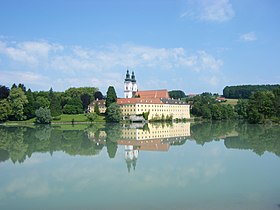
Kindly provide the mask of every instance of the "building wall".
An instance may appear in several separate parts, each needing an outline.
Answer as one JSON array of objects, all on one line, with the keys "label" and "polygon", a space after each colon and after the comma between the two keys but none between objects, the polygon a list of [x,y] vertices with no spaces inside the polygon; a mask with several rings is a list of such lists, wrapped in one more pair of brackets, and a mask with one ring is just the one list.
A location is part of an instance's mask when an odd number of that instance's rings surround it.
[{"label": "building wall", "polygon": [[134,104],[120,104],[120,106],[123,116],[135,115],[139,115],[143,113],[144,112],[149,112],[149,115],[148,120],[158,117],[158,118],[162,118],[163,114],[165,118],[172,115],[174,120],[175,119],[182,119],[186,118],[186,119],[190,118],[190,114],[189,105],[185,104],[180,105],[172,104],[153,104],[138,103]]}]

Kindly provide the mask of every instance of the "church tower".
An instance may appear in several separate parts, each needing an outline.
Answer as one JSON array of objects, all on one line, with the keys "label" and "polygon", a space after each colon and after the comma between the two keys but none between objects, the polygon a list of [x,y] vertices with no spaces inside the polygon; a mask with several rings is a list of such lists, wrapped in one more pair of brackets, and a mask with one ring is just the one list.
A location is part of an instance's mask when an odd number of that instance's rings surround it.
[{"label": "church tower", "polygon": [[133,71],[131,76],[130,78],[129,70],[127,70],[127,71],[124,83],[124,98],[130,98],[134,97],[136,92],[137,92],[137,86],[135,76]]},{"label": "church tower", "polygon": [[135,97],[135,95],[138,89],[137,86],[135,77],[134,72],[133,70],[132,73],[131,79],[132,85],[132,96]]}]

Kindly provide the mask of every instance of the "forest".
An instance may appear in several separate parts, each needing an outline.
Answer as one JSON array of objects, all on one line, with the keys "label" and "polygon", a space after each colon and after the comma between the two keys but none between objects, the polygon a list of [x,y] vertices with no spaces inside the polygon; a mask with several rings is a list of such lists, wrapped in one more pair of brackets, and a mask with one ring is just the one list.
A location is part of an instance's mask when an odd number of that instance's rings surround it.
[{"label": "forest", "polygon": [[276,84],[278,85],[248,85],[230,86],[226,86],[223,90],[223,96],[227,98],[236,99],[248,99],[253,93],[263,91],[272,91],[280,87],[280,85]]}]

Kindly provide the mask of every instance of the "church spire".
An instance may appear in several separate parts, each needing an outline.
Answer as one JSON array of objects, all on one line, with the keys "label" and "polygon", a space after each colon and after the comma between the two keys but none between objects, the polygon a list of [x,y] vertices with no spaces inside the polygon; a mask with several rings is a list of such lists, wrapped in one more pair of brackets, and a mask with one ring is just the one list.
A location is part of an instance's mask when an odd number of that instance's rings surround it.
[{"label": "church spire", "polygon": [[134,82],[136,82],[135,75],[134,76],[134,71],[132,71],[131,81]]},{"label": "church spire", "polygon": [[127,70],[125,81],[131,81],[130,74],[129,75],[129,70]]}]

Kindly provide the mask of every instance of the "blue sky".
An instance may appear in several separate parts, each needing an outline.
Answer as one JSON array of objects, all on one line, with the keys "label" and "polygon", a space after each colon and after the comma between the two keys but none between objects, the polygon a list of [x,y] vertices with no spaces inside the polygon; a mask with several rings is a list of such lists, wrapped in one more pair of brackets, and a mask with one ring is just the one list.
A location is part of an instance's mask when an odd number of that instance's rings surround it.
[{"label": "blue sky", "polygon": [[280,1],[276,0],[145,0],[138,1],[126,0],[119,1],[115,0],[50,0],[46,1],[28,0],[1,0],[0,5],[0,84],[10,86],[14,83],[22,83],[33,90],[48,90],[52,87],[56,91],[63,91],[70,87],[79,87],[90,86],[97,87],[105,94],[109,85],[113,85],[117,91],[119,97],[123,96],[123,85],[126,69],[135,71],[138,86],[139,90],[158,89],[166,89],[170,90],[179,89],[189,93],[213,92],[222,93],[223,88],[228,85],[257,84],[275,84],[280,83],[280,29],[279,25],[280,17]]}]

